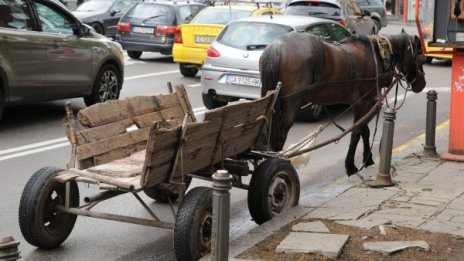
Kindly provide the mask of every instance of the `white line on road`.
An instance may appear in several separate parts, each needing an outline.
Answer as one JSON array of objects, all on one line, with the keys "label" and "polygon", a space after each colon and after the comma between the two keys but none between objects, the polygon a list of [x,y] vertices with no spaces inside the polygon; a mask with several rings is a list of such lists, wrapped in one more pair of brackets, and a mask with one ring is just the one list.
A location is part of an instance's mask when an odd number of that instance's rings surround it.
[{"label": "white line on road", "polygon": [[164,75],[168,74],[179,73],[179,70],[171,70],[173,71],[169,71],[154,73],[146,74],[135,76],[125,77],[124,80],[131,80],[143,78],[157,76]]},{"label": "white line on road", "polygon": [[[66,137],[61,137],[63,138],[59,138],[36,143],[31,144],[14,148],[3,150],[0,151],[0,155],[7,155],[0,157],[0,161],[2,161],[14,158],[32,154],[36,153],[50,150],[70,145]],[[437,92],[449,92],[451,88],[447,87],[428,87],[423,90],[424,93],[430,90],[434,90]],[[208,110],[204,107],[199,107],[193,109],[196,117],[201,116]],[[397,97],[397,101],[402,101],[405,97],[405,95],[400,95]],[[179,71],[170,71],[156,74],[158,75],[171,73]],[[388,99],[388,103],[394,102],[394,97]],[[406,98],[414,94],[412,92],[408,92]],[[144,75],[139,76],[135,76],[141,78],[150,76]],[[154,73],[149,75],[155,75]]]}]

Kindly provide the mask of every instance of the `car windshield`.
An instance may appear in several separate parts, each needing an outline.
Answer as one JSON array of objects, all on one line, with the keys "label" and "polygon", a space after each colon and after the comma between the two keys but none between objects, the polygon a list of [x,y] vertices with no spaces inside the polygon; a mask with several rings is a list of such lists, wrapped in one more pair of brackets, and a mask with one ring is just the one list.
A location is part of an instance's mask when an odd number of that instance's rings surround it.
[{"label": "car windshield", "polygon": [[150,4],[138,4],[133,8],[128,11],[125,16],[128,18],[134,18],[143,19],[143,23],[150,23],[164,21],[173,21],[174,17],[173,11],[169,7],[164,5]]},{"label": "car windshield", "polygon": [[96,0],[92,0],[83,3],[77,7],[75,11],[95,11],[106,10],[110,8],[113,3],[113,1],[106,1]]},{"label": "car windshield", "polygon": [[335,5],[329,3],[319,2],[311,2],[301,1],[299,2],[290,3],[288,7],[285,9],[285,13],[288,14],[299,15],[320,16],[324,17],[325,16],[340,16],[341,11],[339,7]]},{"label": "car windshield", "polygon": [[269,23],[251,22],[243,22],[237,22],[229,24],[218,37],[217,41],[222,44],[236,48],[246,50],[255,50],[264,49],[272,40],[278,36],[282,35],[293,30],[290,26]]},{"label": "car windshield", "polygon": [[246,17],[251,16],[252,11],[248,10],[241,10],[229,8],[207,8],[199,13],[192,21],[191,23],[200,24],[222,24],[224,25],[231,21]]}]

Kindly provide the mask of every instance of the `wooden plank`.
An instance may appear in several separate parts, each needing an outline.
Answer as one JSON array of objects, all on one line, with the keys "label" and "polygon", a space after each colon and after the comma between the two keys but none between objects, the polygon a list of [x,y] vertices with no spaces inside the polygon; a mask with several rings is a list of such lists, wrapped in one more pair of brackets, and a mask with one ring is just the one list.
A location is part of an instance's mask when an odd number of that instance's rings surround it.
[{"label": "wooden plank", "polygon": [[101,164],[88,169],[86,171],[96,174],[103,175],[113,177],[134,177],[142,173],[145,151],[140,151],[130,156],[115,160],[105,164]]},{"label": "wooden plank", "polygon": [[188,112],[190,117],[190,121],[192,122],[196,122],[195,114],[194,113],[184,86],[182,83],[181,85],[177,86],[176,87],[176,94],[179,100],[179,102],[184,112]]},{"label": "wooden plank", "polygon": [[76,155],[78,160],[82,160],[88,158],[108,152],[116,149],[125,147],[132,144],[140,142],[146,140],[147,135],[148,137],[149,128],[141,129],[102,139],[92,143],[88,143],[77,147]]},{"label": "wooden plank", "polygon": [[75,136],[77,145],[81,145],[86,143],[90,143],[95,141],[120,134],[125,133],[127,128],[134,124],[132,120],[127,119],[121,121],[112,123],[105,125],[100,126],[86,129],[76,132]]},{"label": "wooden plank", "polygon": [[93,157],[94,161],[94,165],[98,165],[106,163],[122,158],[127,157],[134,153],[145,149],[146,147],[146,141],[143,141],[136,144],[132,144],[128,146],[110,151],[110,152],[99,155]]}]

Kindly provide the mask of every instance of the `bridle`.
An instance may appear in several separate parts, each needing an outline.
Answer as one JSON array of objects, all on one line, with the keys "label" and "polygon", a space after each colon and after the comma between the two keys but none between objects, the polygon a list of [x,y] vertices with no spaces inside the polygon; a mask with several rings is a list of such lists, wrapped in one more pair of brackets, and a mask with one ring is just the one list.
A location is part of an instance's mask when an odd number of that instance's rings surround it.
[{"label": "bridle", "polygon": [[[409,36],[407,36],[408,45],[403,55],[403,59],[402,63],[395,64],[394,69],[394,76],[400,79],[400,82],[406,82],[407,86],[405,88],[401,83],[400,85],[407,91],[412,90],[412,86],[416,81],[418,76],[424,77],[425,73],[420,69],[419,65],[423,64],[423,60],[425,59],[423,54],[419,53],[415,53],[411,40]],[[404,59],[410,51],[411,57],[407,62],[408,68],[412,66],[411,62],[412,63],[415,59],[415,74],[412,80],[407,79],[409,73],[405,75],[403,71],[407,71],[403,69],[405,68]]]}]

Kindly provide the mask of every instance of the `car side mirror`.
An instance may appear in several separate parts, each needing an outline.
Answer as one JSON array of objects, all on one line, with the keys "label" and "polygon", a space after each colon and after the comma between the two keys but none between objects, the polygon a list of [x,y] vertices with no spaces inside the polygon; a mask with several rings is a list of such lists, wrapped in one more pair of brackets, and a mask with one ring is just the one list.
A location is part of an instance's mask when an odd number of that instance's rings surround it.
[{"label": "car side mirror", "polygon": [[122,11],[117,9],[113,10],[112,9],[111,16],[114,16],[115,14],[122,13]]},{"label": "car side mirror", "polygon": [[87,37],[91,35],[91,29],[92,31],[91,27],[88,26],[84,24],[81,24],[79,28],[79,37]]},{"label": "car side mirror", "polygon": [[363,9],[362,12],[363,16],[371,16],[371,12],[369,10]]}]

